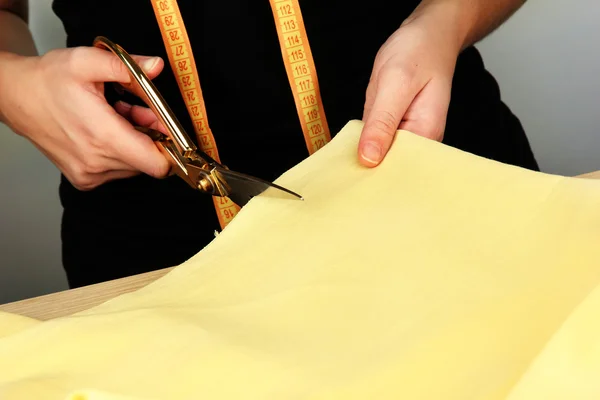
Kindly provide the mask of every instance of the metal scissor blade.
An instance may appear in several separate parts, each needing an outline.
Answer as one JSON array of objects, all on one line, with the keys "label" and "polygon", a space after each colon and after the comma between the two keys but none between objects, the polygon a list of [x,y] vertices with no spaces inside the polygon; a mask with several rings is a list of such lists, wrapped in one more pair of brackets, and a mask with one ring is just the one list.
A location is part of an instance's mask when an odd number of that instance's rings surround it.
[{"label": "metal scissor blade", "polygon": [[222,176],[232,191],[227,196],[239,206],[242,207],[249,202],[252,198],[261,194],[271,197],[304,200],[302,196],[276,184],[248,175],[223,168],[217,166],[218,174]]}]

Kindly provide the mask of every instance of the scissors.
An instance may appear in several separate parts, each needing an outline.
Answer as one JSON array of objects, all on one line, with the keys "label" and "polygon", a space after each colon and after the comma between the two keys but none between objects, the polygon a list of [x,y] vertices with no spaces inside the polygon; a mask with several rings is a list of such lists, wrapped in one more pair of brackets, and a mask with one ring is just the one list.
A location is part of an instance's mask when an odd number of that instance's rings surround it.
[{"label": "scissors", "polygon": [[127,87],[140,97],[153,111],[159,120],[168,131],[168,135],[153,129],[142,127],[135,128],[150,137],[171,164],[171,172],[179,176],[193,188],[214,196],[228,197],[241,208],[254,197],[263,193],[285,198],[304,200],[302,196],[290,190],[259,178],[231,170],[200,150],[190,139],[170,108],[152,82],[145,73],[125,50],[105,37],[99,36],[94,41],[94,46],[112,51],[126,65],[131,77],[131,82]]}]

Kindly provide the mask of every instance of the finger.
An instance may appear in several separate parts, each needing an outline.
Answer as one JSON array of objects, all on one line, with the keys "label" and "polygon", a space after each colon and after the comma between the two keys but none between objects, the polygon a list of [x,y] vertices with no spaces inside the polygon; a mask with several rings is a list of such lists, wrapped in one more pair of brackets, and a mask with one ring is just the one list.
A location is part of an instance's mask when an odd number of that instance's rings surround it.
[{"label": "finger", "polygon": [[114,106],[115,111],[120,115],[132,123],[133,123],[131,116],[131,111],[132,105],[126,102],[122,101],[117,101]]},{"label": "finger", "polygon": [[102,156],[104,157],[99,158],[97,162],[90,165],[90,163],[85,163],[87,172],[93,174],[102,174],[107,173],[111,171],[120,171],[139,172],[138,170],[130,165],[119,159],[112,157]]},{"label": "finger", "polygon": [[111,170],[98,176],[99,184],[102,184],[119,179],[123,179],[130,178],[135,176],[140,175],[140,172],[135,170]]},{"label": "finger", "polygon": [[[130,77],[129,72],[125,64],[116,55],[109,51],[93,47],[79,47],[74,49],[70,54],[69,67],[73,75],[82,81],[87,82],[117,82],[125,84],[130,83]],[[151,79],[157,76],[162,70],[164,66],[163,60],[159,57],[153,57],[132,55],[132,57],[140,66],[148,76]]]},{"label": "finger", "polygon": [[115,105],[115,110],[122,116],[129,120],[132,124],[158,130],[166,134],[166,129],[150,108],[132,105],[122,101],[118,101]]},{"label": "finger", "polygon": [[116,158],[127,164],[135,169],[153,177],[160,178],[167,176],[170,169],[170,165],[167,159],[160,151],[154,142],[146,135],[136,130],[126,119],[115,113],[115,118],[105,122],[104,126],[107,131],[107,135],[110,139],[109,144]]},{"label": "finger", "polygon": [[433,140],[441,141],[443,139],[451,91],[451,82],[445,82],[438,80],[431,80],[417,96],[407,111],[399,128]]},{"label": "finger", "polygon": [[[149,79],[151,80],[158,76],[162,71],[164,67],[164,62],[159,58],[132,55],[132,57],[144,71]],[[130,81],[127,83],[117,83],[121,88],[131,93],[140,98],[144,98],[144,93],[140,85],[134,83]]]},{"label": "finger", "polygon": [[133,177],[138,175],[141,173],[138,171],[124,170],[114,170],[99,174],[95,174],[88,176],[84,181],[79,181],[68,176],[67,177],[73,186],[77,189],[81,191],[90,191],[108,182],[120,179],[124,179]]},{"label": "finger", "polygon": [[405,113],[414,97],[414,83],[403,74],[392,70],[380,73],[376,85],[376,89],[372,105],[364,122],[364,126],[359,143],[359,159],[364,166],[372,167],[378,165],[385,156],[391,145],[396,131]]},{"label": "finger", "polygon": [[145,72],[149,79],[153,79],[157,77],[161,73],[164,68],[164,62],[161,57],[157,57],[134,55],[130,55],[134,60],[143,70]]}]

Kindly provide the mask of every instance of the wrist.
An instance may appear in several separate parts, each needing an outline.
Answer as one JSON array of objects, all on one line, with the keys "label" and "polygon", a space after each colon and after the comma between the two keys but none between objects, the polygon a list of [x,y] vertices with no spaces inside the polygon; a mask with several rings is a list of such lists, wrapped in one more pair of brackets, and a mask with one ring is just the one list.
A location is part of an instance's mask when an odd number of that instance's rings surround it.
[{"label": "wrist", "polygon": [[406,25],[416,23],[423,24],[427,30],[433,30],[439,32],[445,39],[448,45],[458,54],[467,47],[471,45],[470,36],[470,32],[474,22],[474,13],[473,6],[462,1],[450,0],[423,0],[408,18],[404,21],[402,25]]},{"label": "wrist", "polygon": [[[31,140],[27,127],[32,121],[33,111],[38,105],[34,99],[37,93],[31,93],[31,88],[28,82],[35,78],[32,72],[32,67],[38,57],[26,56],[4,51],[0,51],[0,122],[6,125],[16,134]],[[31,102],[32,97],[35,101]]]},{"label": "wrist", "polygon": [[9,109],[14,102],[17,93],[15,93],[14,83],[17,79],[17,73],[22,70],[21,64],[27,57],[8,52],[4,52],[0,51],[0,122],[9,126],[12,127],[9,115]]}]

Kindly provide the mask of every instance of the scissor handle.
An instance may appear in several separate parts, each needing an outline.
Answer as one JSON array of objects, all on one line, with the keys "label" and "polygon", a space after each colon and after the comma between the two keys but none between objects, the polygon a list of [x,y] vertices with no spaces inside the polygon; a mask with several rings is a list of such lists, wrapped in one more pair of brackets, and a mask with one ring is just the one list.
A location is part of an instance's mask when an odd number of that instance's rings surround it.
[{"label": "scissor handle", "polygon": [[124,64],[127,68],[132,79],[130,85],[134,86],[139,90],[139,94],[142,99],[153,111],[160,121],[166,128],[175,145],[183,157],[188,157],[193,153],[197,151],[197,147],[190,139],[170,108],[158,90],[142,69],[124,49],[103,36],[97,36],[94,41],[94,46],[100,48],[104,48],[114,53]]},{"label": "scissor handle", "polygon": [[[154,141],[164,155],[170,158],[174,167],[173,171],[188,183],[191,187],[216,196],[230,197],[236,203],[241,206],[251,198],[270,187],[279,189],[283,193],[288,193],[298,198],[302,197],[276,185],[253,177],[230,171],[224,166],[197,148],[187,135],[185,131],[155,86],[145,73],[125,50],[105,37],[99,35],[94,41],[94,46],[112,51],[125,64],[132,79],[128,87],[144,100],[167,130],[167,135],[149,128],[137,127],[137,130],[146,134]],[[232,188],[229,180],[235,183],[236,188]]]}]

